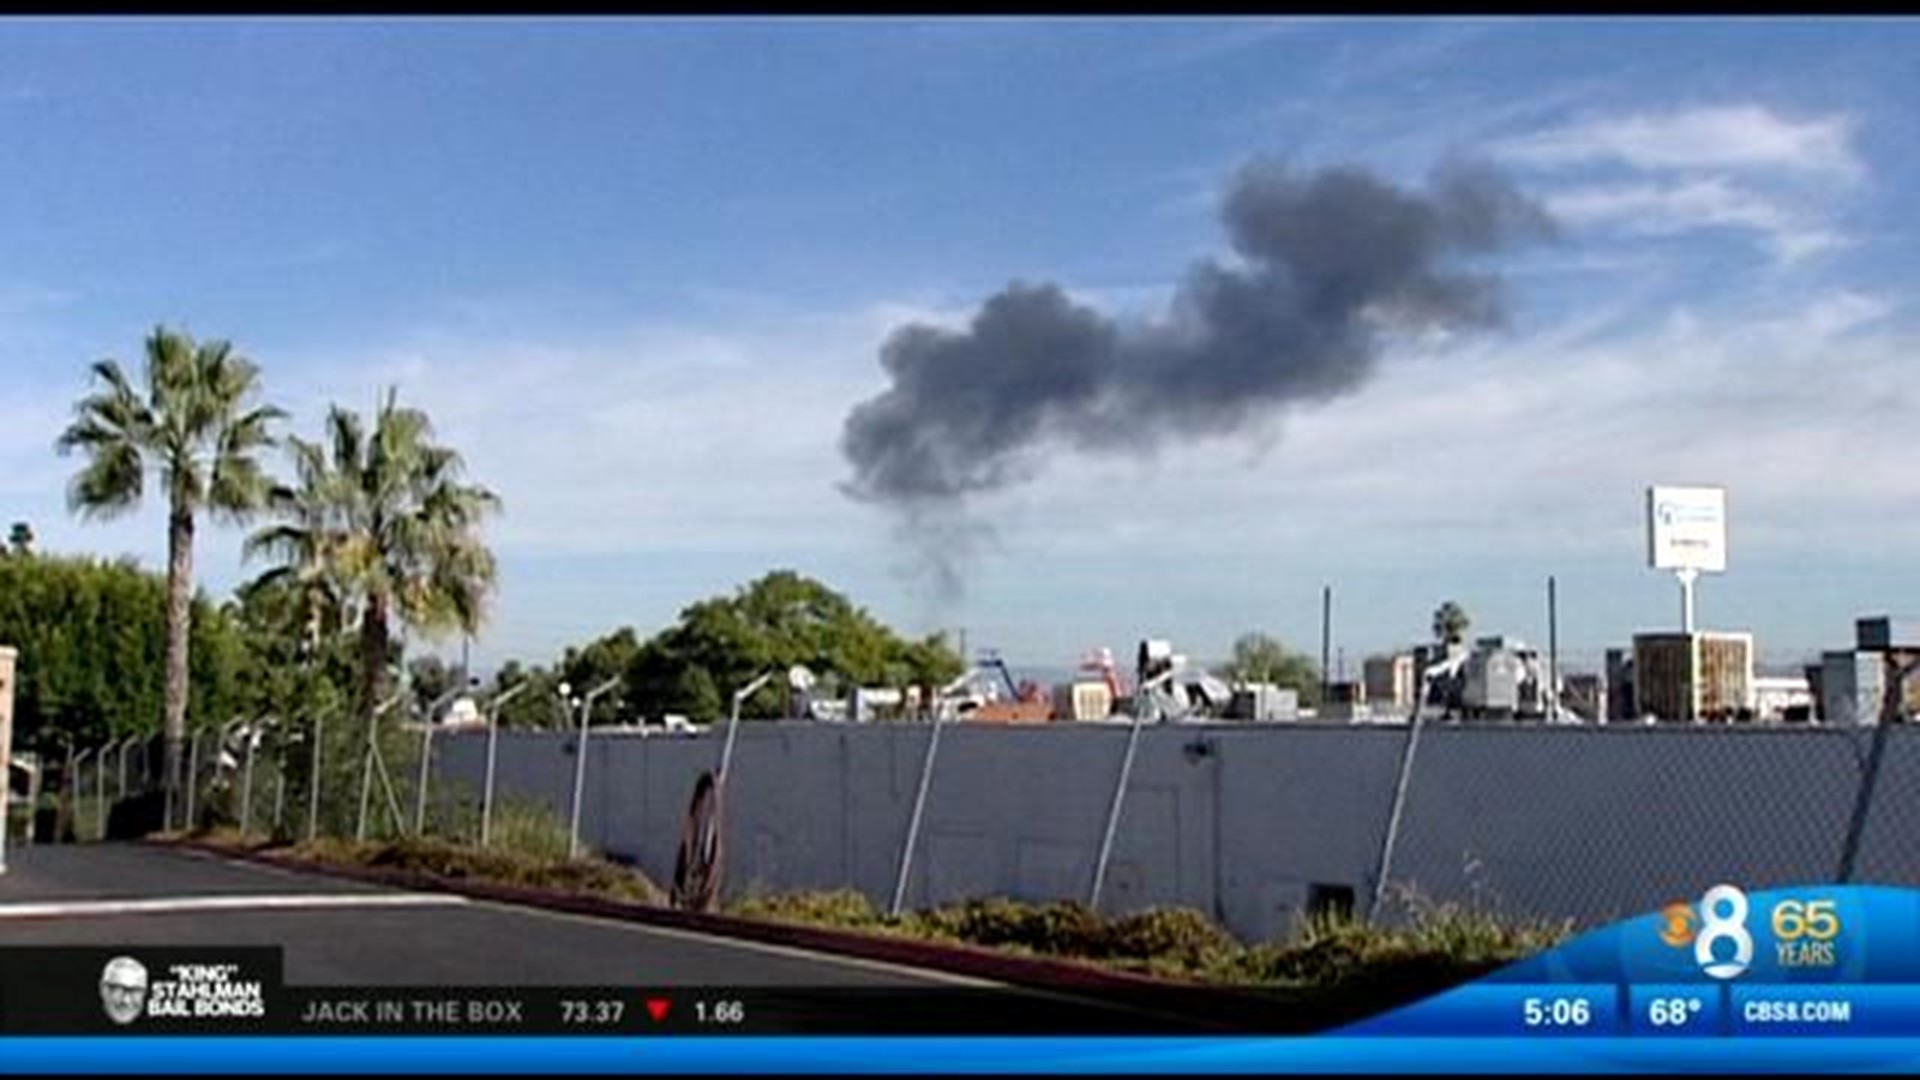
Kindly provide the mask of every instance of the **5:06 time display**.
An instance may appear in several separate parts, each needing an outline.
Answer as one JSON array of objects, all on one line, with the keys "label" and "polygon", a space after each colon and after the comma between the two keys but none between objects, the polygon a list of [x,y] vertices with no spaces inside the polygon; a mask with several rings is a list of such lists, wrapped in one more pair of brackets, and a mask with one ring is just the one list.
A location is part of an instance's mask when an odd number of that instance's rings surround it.
[{"label": "5:06 time display", "polygon": [[1550,998],[1528,997],[1522,1002],[1522,1018],[1527,1027],[1583,1027],[1591,1024],[1593,1017],[1592,1003],[1585,997],[1554,997]]}]

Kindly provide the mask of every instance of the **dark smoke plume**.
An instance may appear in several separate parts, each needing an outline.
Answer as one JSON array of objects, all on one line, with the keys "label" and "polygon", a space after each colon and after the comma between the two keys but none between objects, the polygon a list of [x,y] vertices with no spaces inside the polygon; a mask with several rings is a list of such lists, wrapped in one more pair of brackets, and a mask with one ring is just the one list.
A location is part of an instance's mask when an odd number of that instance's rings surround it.
[{"label": "dark smoke plume", "polygon": [[1255,161],[1236,174],[1221,212],[1237,261],[1204,260],[1189,269],[1162,318],[1128,326],[1066,296],[1058,285],[1015,283],[987,300],[964,331],[911,323],[892,332],[879,355],[892,385],[854,408],[845,421],[840,448],[855,470],[848,494],[893,508],[949,589],[958,582],[946,531],[963,523],[966,497],[1019,483],[1034,474],[1042,448],[1057,445],[1088,453],[1149,453],[1170,441],[1240,433],[1293,403],[1323,402],[1355,391],[1373,374],[1384,340],[1394,333],[1491,328],[1504,318],[1498,279],[1457,265],[1458,257],[1488,254],[1553,232],[1548,215],[1488,167],[1454,163],[1435,169],[1424,191],[1407,191],[1354,166],[1300,173],[1272,161]]}]

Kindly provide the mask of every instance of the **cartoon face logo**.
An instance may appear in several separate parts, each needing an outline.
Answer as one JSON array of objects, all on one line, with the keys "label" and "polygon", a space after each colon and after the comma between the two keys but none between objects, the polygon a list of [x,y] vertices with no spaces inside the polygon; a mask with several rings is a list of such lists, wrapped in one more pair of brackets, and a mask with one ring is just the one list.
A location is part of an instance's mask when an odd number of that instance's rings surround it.
[{"label": "cartoon face logo", "polygon": [[146,968],[134,958],[121,956],[109,961],[101,974],[100,991],[103,1008],[108,1018],[118,1025],[128,1025],[142,1014],[148,991],[148,974]]}]

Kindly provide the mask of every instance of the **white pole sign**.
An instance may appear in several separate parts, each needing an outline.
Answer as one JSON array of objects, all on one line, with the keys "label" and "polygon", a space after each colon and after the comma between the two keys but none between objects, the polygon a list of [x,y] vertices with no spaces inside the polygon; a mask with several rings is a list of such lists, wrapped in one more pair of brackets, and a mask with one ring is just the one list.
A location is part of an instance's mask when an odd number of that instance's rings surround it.
[{"label": "white pole sign", "polygon": [[1720,487],[1655,486],[1648,489],[1648,531],[1650,564],[1654,569],[1688,570],[1700,572],[1724,572],[1726,568],[1726,520],[1725,489]]}]

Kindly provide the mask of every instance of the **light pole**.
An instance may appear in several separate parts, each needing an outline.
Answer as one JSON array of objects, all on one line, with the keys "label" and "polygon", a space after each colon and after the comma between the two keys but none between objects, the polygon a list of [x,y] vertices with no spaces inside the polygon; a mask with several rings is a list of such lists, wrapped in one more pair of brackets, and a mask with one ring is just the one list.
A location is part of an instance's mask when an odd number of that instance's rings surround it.
[{"label": "light pole", "polygon": [[414,832],[416,836],[423,836],[430,780],[430,770],[433,735],[437,723],[436,718],[441,707],[478,686],[478,680],[469,676],[464,684],[442,694],[428,705],[425,712],[416,798],[416,807]]},{"label": "light pole", "polygon": [[569,859],[577,858],[580,846],[580,825],[591,709],[595,700],[617,687],[620,680],[616,677],[609,679],[588,693],[581,704],[581,719],[576,751],[576,763],[571,810]]},{"label": "light pole", "polygon": [[531,682],[521,682],[501,693],[489,702],[487,717],[488,728],[485,771],[484,776],[480,843],[482,847],[488,846],[490,839],[490,827],[496,769],[498,720],[500,711],[505,704],[530,686]]}]

